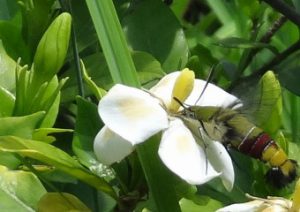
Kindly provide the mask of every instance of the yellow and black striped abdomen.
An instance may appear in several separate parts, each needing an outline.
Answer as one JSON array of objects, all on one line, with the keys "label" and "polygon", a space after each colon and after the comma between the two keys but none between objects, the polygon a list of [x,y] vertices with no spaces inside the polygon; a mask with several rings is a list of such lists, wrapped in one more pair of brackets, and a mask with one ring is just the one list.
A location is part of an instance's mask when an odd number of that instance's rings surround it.
[{"label": "yellow and black striped abdomen", "polygon": [[229,130],[227,132],[225,136],[227,143],[231,143],[234,148],[243,153],[252,157],[269,163],[271,167],[266,175],[270,183],[279,188],[284,186],[296,179],[296,173],[297,165],[295,161],[288,158],[286,154],[283,149],[279,147],[273,139],[266,133],[261,129],[257,127],[250,122],[244,117],[241,115],[237,114],[226,121],[225,122]]}]

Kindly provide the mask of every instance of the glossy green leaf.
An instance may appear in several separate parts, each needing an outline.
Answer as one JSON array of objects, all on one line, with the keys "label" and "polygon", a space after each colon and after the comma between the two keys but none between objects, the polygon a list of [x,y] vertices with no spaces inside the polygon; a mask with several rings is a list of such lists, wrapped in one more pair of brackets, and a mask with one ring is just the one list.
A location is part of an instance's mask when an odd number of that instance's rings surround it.
[{"label": "glossy green leaf", "polygon": [[284,108],[283,109],[283,125],[286,132],[286,134],[290,135],[290,140],[294,142],[298,142],[300,134],[299,130],[300,126],[300,115],[299,117],[300,109],[300,97],[295,95],[287,90],[284,90],[283,95]]},{"label": "glossy green leaf", "polygon": [[282,85],[283,86],[293,93],[299,96],[300,96],[300,88],[298,78],[294,76],[299,76],[300,72],[300,66],[298,65],[296,66],[290,67],[284,67],[279,73],[279,79]]},{"label": "glossy green leaf", "polygon": [[44,195],[41,199],[38,204],[38,211],[43,212],[53,212],[53,211],[57,212],[74,211],[78,211],[87,212],[92,211],[75,196],[71,194],[67,193],[56,193],[52,192]]},{"label": "glossy green leaf", "polygon": [[[50,21],[51,17],[50,15],[44,15],[50,13],[52,5],[54,2],[54,0],[35,0],[29,1],[25,0],[21,0],[17,2],[21,6],[22,16],[22,30],[24,38],[27,44],[30,48],[31,49],[31,53],[34,53],[36,49],[37,45],[40,40]],[[33,56],[32,54],[31,57]]]},{"label": "glossy green leaf", "polygon": [[[19,136],[23,138],[32,138],[34,130],[36,129],[43,118],[45,114],[44,112],[38,112],[27,116],[9,117],[4,117],[0,118],[1,125],[0,126],[0,135],[4,136],[11,135],[15,136]],[[0,155],[0,164],[4,165],[10,168],[16,168],[20,163],[20,159],[16,158],[14,154],[7,152],[2,152]]]},{"label": "glossy green leaf", "polygon": [[133,52],[132,56],[134,61],[135,66],[138,74],[139,80],[143,86],[148,83],[153,85],[153,82],[156,82],[165,75],[160,63],[151,55],[146,52]]},{"label": "glossy green leaf", "polygon": [[90,167],[98,163],[94,154],[93,145],[94,139],[96,135],[100,129],[101,123],[100,118],[98,114],[97,106],[79,97],[77,97],[78,112],[77,113],[75,130],[72,144],[74,153],[76,154],[79,159],[85,166]]},{"label": "glossy green leaf", "polygon": [[187,62],[188,52],[188,48],[184,33],[176,17],[166,5],[165,6],[161,0],[144,0],[133,5],[129,13],[122,21],[123,28],[130,47],[134,50],[147,52],[151,54],[161,63],[164,70],[168,72],[182,69]]},{"label": "glossy green leaf", "polygon": [[35,175],[30,172],[21,171],[9,170],[4,166],[0,166],[0,176],[1,180],[0,191],[0,211],[9,211],[28,212],[32,212],[36,211],[36,207],[39,200],[46,192],[46,191],[42,184]]},{"label": "glossy green leaf", "polygon": [[87,8],[86,1],[84,0],[76,0],[76,2],[70,2],[71,4],[72,10],[73,26],[75,31],[76,37],[76,42],[79,51],[83,50],[89,47],[92,47],[97,48],[97,44],[96,46],[97,41],[98,41],[96,32],[92,22],[91,17]]},{"label": "glossy green leaf", "polygon": [[40,129],[36,129],[33,133],[32,139],[35,140],[41,141],[47,143],[52,143],[57,140],[56,139],[52,134],[58,133],[73,132],[73,130],[71,129],[52,128],[38,128]]},{"label": "glossy green leaf", "polygon": [[[21,15],[17,14],[12,20],[8,21],[1,21],[0,19],[0,39],[2,40],[3,46],[5,50],[10,57],[16,61],[19,58],[21,58],[24,64],[31,63],[30,55],[30,51],[23,39],[21,30],[22,22]],[[1,51],[1,46],[0,49]]]},{"label": "glossy green leaf", "polygon": [[60,92],[59,92],[56,97],[51,106],[49,107],[51,108],[46,108],[44,109],[48,109],[46,113],[45,117],[42,122],[40,126],[44,128],[51,127],[53,126],[56,120],[58,114],[60,101]]},{"label": "glossy green leaf", "polygon": [[88,170],[83,167],[79,162],[69,155],[63,151],[51,145],[42,142],[24,139],[16,137],[10,136],[2,136],[0,139],[0,151],[5,152],[9,152],[16,153],[24,157],[29,157],[40,161],[50,165],[54,166],[58,169],[76,178],[81,180],[90,185],[112,196],[112,197],[116,197],[114,192],[111,186],[107,182],[100,178],[94,175]]},{"label": "glossy green leaf", "polygon": [[[16,63],[13,59],[8,56],[4,48],[3,44],[1,40],[1,34],[0,36],[0,59],[1,57],[0,64],[0,86],[5,89],[11,92],[14,92],[15,90],[15,69],[17,64]],[[0,32],[1,30],[1,22],[0,24]]]},{"label": "glossy green leaf", "polygon": [[15,97],[7,90],[4,88],[0,86],[0,103],[1,101],[0,108],[0,117],[4,117],[11,116],[13,111],[15,101]]},{"label": "glossy green leaf", "polygon": [[23,138],[32,138],[33,131],[36,129],[41,121],[45,114],[45,113],[41,111],[27,116],[10,117],[6,117],[0,118],[0,124],[1,122],[0,129],[0,135],[3,136],[8,135],[19,136]]},{"label": "glossy green leaf", "polygon": [[0,19],[3,20],[8,20],[12,18],[15,14],[17,11],[17,3],[14,1],[6,0],[2,0],[4,1],[0,1]]}]

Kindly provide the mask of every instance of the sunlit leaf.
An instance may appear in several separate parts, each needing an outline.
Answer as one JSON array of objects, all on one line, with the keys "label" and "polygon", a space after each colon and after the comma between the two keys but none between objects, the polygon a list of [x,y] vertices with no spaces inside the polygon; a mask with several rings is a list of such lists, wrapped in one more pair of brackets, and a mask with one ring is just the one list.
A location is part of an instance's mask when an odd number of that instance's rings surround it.
[{"label": "sunlit leaf", "polygon": [[36,211],[36,207],[39,200],[46,192],[46,191],[42,184],[35,175],[30,172],[21,171],[9,170],[4,166],[0,166],[0,176],[1,180],[0,191],[0,211],[9,211],[32,212]]},{"label": "sunlit leaf", "polygon": [[[5,89],[11,92],[14,92],[15,90],[15,74],[16,62],[10,57],[9,57],[4,49],[3,43],[2,42],[4,41],[1,41],[1,32],[0,35],[0,71],[0,86]],[[1,22],[0,24],[0,32],[1,30]]]},{"label": "sunlit leaf", "polygon": [[209,201],[204,205],[199,205],[194,203],[193,201],[186,199],[184,199],[184,198],[180,200],[180,204],[182,212],[190,212],[207,211],[217,211],[215,210],[223,206],[222,203],[219,202],[213,199],[209,199]]},{"label": "sunlit leaf", "polygon": [[113,190],[106,181],[94,175],[88,170],[83,167],[79,162],[69,155],[63,151],[51,145],[42,142],[24,139],[16,137],[10,136],[2,136],[0,139],[0,151],[5,152],[9,152],[16,153],[24,157],[29,157],[38,160],[47,164],[55,166],[56,168],[73,176],[96,188],[105,192],[115,198],[115,194]]},{"label": "sunlit leaf", "polygon": [[56,193],[52,192],[44,195],[41,199],[38,204],[38,211],[43,212],[53,212],[53,211],[57,212],[74,211],[78,211],[87,212],[92,211],[75,196],[71,194],[67,193]]},{"label": "sunlit leaf", "polygon": [[3,136],[8,135],[19,136],[25,138],[32,138],[32,136],[34,129],[36,129],[38,125],[44,116],[46,114],[45,113],[41,111],[28,116],[10,117],[6,117],[0,118],[0,124],[1,122],[0,129],[0,135]]},{"label": "sunlit leaf", "polygon": [[1,101],[0,108],[0,117],[5,117],[10,116],[12,115],[15,99],[15,98],[9,91],[4,88],[0,86],[0,103]]}]

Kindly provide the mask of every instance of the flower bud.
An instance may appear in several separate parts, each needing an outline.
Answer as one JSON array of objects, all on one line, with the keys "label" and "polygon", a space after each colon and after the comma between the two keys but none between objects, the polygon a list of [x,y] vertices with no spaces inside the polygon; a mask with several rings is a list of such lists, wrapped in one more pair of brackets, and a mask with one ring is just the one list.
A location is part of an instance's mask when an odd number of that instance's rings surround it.
[{"label": "flower bud", "polygon": [[[34,58],[34,69],[33,80],[37,80],[39,85],[44,82],[49,81],[57,73],[63,64],[67,53],[69,43],[71,26],[71,15],[67,13],[62,13],[53,21],[44,34],[41,39],[38,45]],[[37,81],[32,83],[37,84]]]}]

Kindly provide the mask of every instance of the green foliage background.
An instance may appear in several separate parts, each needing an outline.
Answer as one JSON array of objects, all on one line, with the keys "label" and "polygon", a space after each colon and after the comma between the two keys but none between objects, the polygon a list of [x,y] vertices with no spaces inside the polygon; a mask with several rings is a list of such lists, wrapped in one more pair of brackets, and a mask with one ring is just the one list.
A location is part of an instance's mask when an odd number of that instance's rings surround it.
[{"label": "green foliage background", "polygon": [[[232,192],[227,192],[218,179],[198,187],[188,185],[168,171],[161,163],[157,155],[159,135],[153,137],[150,142],[139,146],[136,151],[125,160],[110,167],[105,167],[97,161],[93,152],[93,139],[103,125],[97,112],[97,103],[109,88],[116,83],[149,88],[166,74],[187,67],[195,71],[197,78],[206,79],[212,66],[216,68],[214,83],[250,102],[256,102],[251,92],[264,74],[269,70],[273,70],[282,87],[278,100],[283,102],[282,112],[280,102],[275,107],[265,108],[257,113],[274,113],[264,126],[265,130],[272,128],[271,134],[288,153],[289,157],[299,162],[300,105],[299,68],[300,41],[299,37],[300,3],[296,0],[286,1],[226,0],[176,0],[171,1],[151,0],[60,0],[2,0],[0,6],[0,211],[46,211],[45,205],[50,204],[59,211],[75,209],[85,211],[135,210],[164,211],[213,211],[225,205],[247,201],[245,193],[261,197],[274,196],[291,197],[294,184],[280,190],[266,184],[264,176],[266,169],[265,165],[237,152],[229,151],[235,164],[236,182]],[[262,91],[265,96],[271,95],[267,89]],[[281,3],[287,7],[277,7]]]}]

